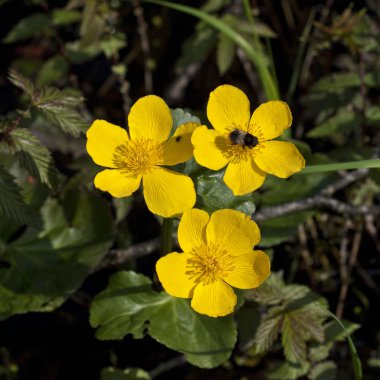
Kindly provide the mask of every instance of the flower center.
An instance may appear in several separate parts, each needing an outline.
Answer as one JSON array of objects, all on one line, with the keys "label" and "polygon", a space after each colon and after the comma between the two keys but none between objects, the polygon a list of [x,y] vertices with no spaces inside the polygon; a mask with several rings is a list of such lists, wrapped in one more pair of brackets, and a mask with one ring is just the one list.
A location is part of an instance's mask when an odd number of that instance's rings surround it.
[{"label": "flower center", "polygon": [[131,140],[125,145],[119,145],[115,150],[113,157],[113,162],[116,167],[123,170],[128,174],[132,174],[133,176],[145,174],[154,166],[157,165],[162,164],[163,160],[163,149],[162,144],[158,144],[151,139],[147,138],[141,138],[143,139]]},{"label": "flower center", "polygon": [[207,285],[208,283],[216,281],[219,278],[223,278],[228,271],[232,271],[234,268],[234,257],[226,251],[220,246],[211,244],[211,245],[199,247],[191,252],[191,257],[187,262],[187,274],[198,283],[202,282]]}]

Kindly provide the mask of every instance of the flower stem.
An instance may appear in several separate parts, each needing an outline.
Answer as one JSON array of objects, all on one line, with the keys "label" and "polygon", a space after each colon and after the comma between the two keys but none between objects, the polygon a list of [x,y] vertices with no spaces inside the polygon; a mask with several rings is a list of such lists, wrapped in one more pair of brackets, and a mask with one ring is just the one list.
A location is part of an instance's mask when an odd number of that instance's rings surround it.
[{"label": "flower stem", "polygon": [[161,255],[163,256],[172,251],[173,239],[172,241],[173,227],[173,221],[175,221],[171,218],[164,218],[163,220],[161,232]]},{"label": "flower stem", "polygon": [[355,161],[349,162],[335,163],[319,165],[313,165],[305,167],[302,171],[295,174],[309,174],[325,172],[341,170],[357,169],[366,168],[380,168],[380,159],[371,159],[367,160]]}]

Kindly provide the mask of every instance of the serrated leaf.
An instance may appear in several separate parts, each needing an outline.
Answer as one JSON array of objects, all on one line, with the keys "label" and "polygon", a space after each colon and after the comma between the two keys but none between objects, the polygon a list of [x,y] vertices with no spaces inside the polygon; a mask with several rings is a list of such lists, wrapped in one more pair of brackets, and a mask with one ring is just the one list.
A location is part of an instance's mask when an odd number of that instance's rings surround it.
[{"label": "serrated leaf", "polygon": [[218,40],[216,56],[217,60],[217,65],[220,75],[224,75],[230,67],[233,61],[235,55],[235,51],[236,47],[235,44],[229,37],[222,33],[219,33],[219,40]]},{"label": "serrated leaf", "polygon": [[272,370],[266,372],[266,377],[270,380],[295,380],[302,376],[306,375],[310,367],[310,363],[296,364],[298,363],[283,362],[276,367]]},{"label": "serrated leaf", "polygon": [[57,54],[46,61],[42,66],[38,74],[37,80],[36,82],[38,86],[43,86],[50,85],[67,76],[69,65],[66,59],[61,55]]},{"label": "serrated leaf", "polygon": [[159,293],[151,290],[151,281],[145,276],[131,272],[119,272],[111,277],[108,287],[94,298],[90,311],[90,322],[93,327],[97,328],[96,335],[99,339],[122,339],[125,335],[130,334],[137,338],[141,338],[146,330],[155,340],[174,350],[184,353],[189,362],[200,367],[209,368],[217,366],[226,361],[229,357],[236,341],[236,328],[231,316],[220,318],[213,318],[201,315],[192,310],[188,300],[172,297],[165,293]]},{"label": "serrated leaf", "polygon": [[128,368],[124,370],[112,367],[108,367],[101,370],[100,376],[100,380],[151,380],[150,374],[142,369],[138,368]]},{"label": "serrated leaf", "polygon": [[0,319],[14,315],[34,311],[50,311],[61,305],[81,284],[90,271],[107,252],[113,241],[114,228],[108,206],[104,200],[89,195],[81,190],[81,192],[68,192],[59,203],[57,199],[48,199],[40,210],[44,228],[38,229],[28,228],[19,239],[6,243],[1,257],[9,263],[9,267],[0,267]]},{"label": "serrated leaf", "polygon": [[78,95],[76,96],[67,91],[62,91],[52,88],[47,87],[42,89],[38,96],[35,100],[34,104],[39,112],[51,123],[61,128],[64,132],[69,133],[76,137],[78,137],[80,133],[86,131],[87,123],[83,120],[83,116],[79,113],[78,108],[83,103],[83,98]]},{"label": "serrated leaf", "polygon": [[327,344],[322,344],[314,346],[311,347],[309,351],[309,359],[314,362],[318,362],[326,359],[329,357],[330,351],[333,347],[333,343],[329,343]]},{"label": "serrated leaf", "polygon": [[284,354],[286,358],[289,362],[302,363],[306,361],[307,348],[306,345],[305,337],[302,330],[300,330],[298,321],[296,317],[291,313],[287,313],[284,317],[282,329],[282,343],[284,350]]},{"label": "serrated leaf", "polygon": [[335,115],[331,117],[308,132],[306,136],[312,138],[332,137],[336,133],[341,132],[348,133],[353,131],[360,126],[363,120],[361,115],[352,111],[343,110]]},{"label": "serrated leaf", "polygon": [[31,81],[19,73],[14,70],[10,70],[9,73],[9,79],[14,85],[18,87],[22,90],[31,98],[33,97],[33,94],[35,90],[34,86]]},{"label": "serrated leaf", "polygon": [[255,206],[250,195],[238,196],[234,196],[232,192],[225,184],[223,180],[224,172],[211,172],[198,176],[195,181],[196,182],[197,202],[196,207],[201,208],[211,213],[219,209],[228,208],[234,209],[242,212],[250,216],[255,211]]},{"label": "serrated leaf", "polygon": [[30,38],[39,35],[49,27],[50,21],[48,16],[42,13],[36,13],[22,19],[15,25],[13,27],[3,39],[3,43],[12,43]]},{"label": "serrated leaf", "polygon": [[36,225],[36,220],[31,209],[25,202],[21,194],[21,190],[19,186],[15,183],[15,178],[9,173],[0,165],[0,217],[23,224],[32,225]]},{"label": "serrated leaf", "polygon": [[56,171],[50,151],[44,146],[40,142],[29,130],[22,128],[16,128],[11,131],[10,136],[13,140],[14,145],[20,154],[19,156],[21,164],[33,175],[38,177],[42,182],[52,187],[56,177]]},{"label": "serrated leaf", "polygon": [[272,346],[278,337],[283,321],[283,316],[282,309],[278,307],[272,307],[269,311],[261,320],[256,332],[255,338],[255,342],[258,352],[265,352],[269,350]]},{"label": "serrated leaf", "polygon": [[308,376],[310,380],[336,380],[337,366],[333,361],[324,361],[326,362],[319,363],[314,367],[311,370]]}]

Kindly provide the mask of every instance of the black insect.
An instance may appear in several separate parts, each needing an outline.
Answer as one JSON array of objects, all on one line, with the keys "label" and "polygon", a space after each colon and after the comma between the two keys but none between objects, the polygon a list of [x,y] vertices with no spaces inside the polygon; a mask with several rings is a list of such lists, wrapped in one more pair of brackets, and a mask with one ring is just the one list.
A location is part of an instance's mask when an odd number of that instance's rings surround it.
[{"label": "black insect", "polygon": [[244,147],[253,148],[259,143],[257,137],[247,132],[236,129],[234,129],[230,134],[229,136],[232,144],[236,145],[240,145]]}]

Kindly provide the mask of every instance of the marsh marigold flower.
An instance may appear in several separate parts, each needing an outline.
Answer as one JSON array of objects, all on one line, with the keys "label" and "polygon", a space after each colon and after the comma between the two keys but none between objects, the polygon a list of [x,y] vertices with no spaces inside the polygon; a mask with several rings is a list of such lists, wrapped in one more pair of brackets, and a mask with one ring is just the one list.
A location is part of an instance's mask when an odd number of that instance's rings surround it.
[{"label": "marsh marigold flower", "polygon": [[292,122],[292,116],[288,105],[282,101],[270,101],[260,105],[250,116],[250,104],[246,95],[236,87],[229,85],[223,85],[216,88],[210,95],[207,107],[207,115],[214,129],[208,129],[204,126],[196,130],[191,138],[194,146],[194,157],[199,164],[213,170],[218,170],[228,165],[223,180],[235,195],[243,195],[251,192],[262,186],[267,172],[281,178],[286,178],[305,167],[305,160],[292,143],[272,140],[282,134],[285,129],[289,128]]},{"label": "marsh marigold flower", "polygon": [[191,179],[187,176],[162,167],[168,165],[173,165],[184,162],[192,157],[191,134],[198,125],[197,123],[187,123],[177,128],[173,136],[169,137],[173,122],[170,110],[162,98],[150,94],[138,100],[132,107],[128,116],[129,134],[125,129],[102,120],[95,120],[87,132],[87,150],[95,163],[108,168],[97,174],[94,180],[95,186],[100,189],[108,192],[115,197],[128,197],[139,188],[142,181],[144,197],[150,211],[164,217],[169,217],[183,212],[193,207],[196,199],[194,185]]},{"label": "marsh marigold flower", "polygon": [[257,224],[244,214],[237,211],[226,209],[215,211],[210,218],[206,211],[195,209],[184,212],[179,224],[178,233],[178,242],[184,253],[173,252],[159,259],[156,265],[158,277],[166,292],[173,296],[183,298],[192,298],[191,305],[195,311],[213,317],[225,316],[233,312],[237,299],[232,287],[243,289],[257,288],[270,275],[270,262],[268,256],[263,252],[252,248],[260,241],[260,232]]}]

